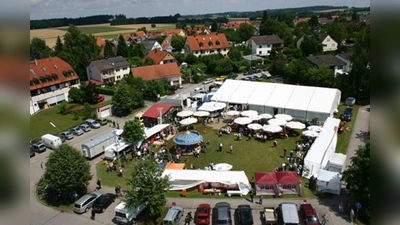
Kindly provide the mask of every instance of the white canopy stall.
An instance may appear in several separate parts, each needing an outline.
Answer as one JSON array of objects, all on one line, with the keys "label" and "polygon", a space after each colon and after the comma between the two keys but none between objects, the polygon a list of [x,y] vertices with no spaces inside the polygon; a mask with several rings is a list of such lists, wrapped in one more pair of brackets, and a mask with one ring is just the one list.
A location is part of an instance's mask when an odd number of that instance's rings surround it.
[{"label": "white canopy stall", "polygon": [[226,104],[222,102],[204,102],[198,109],[198,111],[205,111],[209,112],[211,117],[215,117],[220,115],[220,111],[222,111],[226,106]]},{"label": "white canopy stall", "polygon": [[186,189],[194,187],[203,183],[219,183],[228,185],[237,184],[238,187],[242,192],[245,196],[251,189],[251,186],[247,177],[244,171],[226,171],[204,170],[167,170],[169,169],[163,171],[162,177],[169,176],[169,180],[171,184],[170,190],[179,190]]},{"label": "white canopy stall", "polygon": [[321,192],[330,193],[338,195],[340,195],[341,188],[342,184],[341,180],[341,176],[339,173],[325,170],[320,169],[317,178],[317,190]]},{"label": "white canopy stall", "polygon": [[317,177],[319,170],[326,168],[328,162],[332,157],[335,152],[337,143],[337,135],[338,127],[340,123],[339,119],[328,117],[325,122],[324,128],[319,135],[315,140],[304,159],[304,167],[302,177],[310,178],[313,174],[316,178]]}]

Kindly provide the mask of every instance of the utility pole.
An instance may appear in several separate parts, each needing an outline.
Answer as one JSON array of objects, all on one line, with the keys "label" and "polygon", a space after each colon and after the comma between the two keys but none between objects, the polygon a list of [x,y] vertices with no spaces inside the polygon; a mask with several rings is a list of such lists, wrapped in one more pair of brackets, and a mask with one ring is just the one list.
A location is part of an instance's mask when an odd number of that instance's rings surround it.
[{"label": "utility pole", "polygon": [[162,113],[163,107],[159,107],[161,108],[157,108],[159,112],[159,124],[162,124]]}]

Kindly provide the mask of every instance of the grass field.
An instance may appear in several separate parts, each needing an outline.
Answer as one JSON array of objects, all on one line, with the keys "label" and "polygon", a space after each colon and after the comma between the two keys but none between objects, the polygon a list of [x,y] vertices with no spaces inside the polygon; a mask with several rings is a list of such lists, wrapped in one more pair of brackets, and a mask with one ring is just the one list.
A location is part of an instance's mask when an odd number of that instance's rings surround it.
[{"label": "grass field", "polygon": [[[114,32],[116,31],[125,33],[130,32],[132,32],[137,31],[130,28],[125,28],[110,26],[88,26],[86,27],[79,27],[79,30],[84,34],[91,34],[109,32]],[[68,29],[68,27],[64,27],[62,28],[58,28],[58,30],[67,31]]]},{"label": "grass field", "polygon": [[[348,145],[349,145],[350,140],[352,132],[353,132],[354,122],[356,120],[358,111],[359,109],[359,105],[354,105],[353,108],[353,113],[352,120],[346,123],[345,129],[343,133],[338,134],[338,138],[337,142],[336,153],[341,153],[346,154]],[[346,107],[343,103],[339,107],[339,113],[334,117],[340,119],[340,114],[341,116],[343,112]]]}]

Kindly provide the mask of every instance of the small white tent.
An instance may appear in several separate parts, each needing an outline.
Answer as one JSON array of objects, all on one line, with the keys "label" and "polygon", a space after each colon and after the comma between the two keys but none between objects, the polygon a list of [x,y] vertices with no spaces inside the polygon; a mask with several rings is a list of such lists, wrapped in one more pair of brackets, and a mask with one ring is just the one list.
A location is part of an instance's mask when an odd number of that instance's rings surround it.
[{"label": "small white tent", "polygon": [[342,183],[341,182],[341,176],[339,173],[325,170],[320,169],[317,178],[317,190],[321,192],[331,193],[334,194],[339,195],[341,190]]},{"label": "small white tent", "polygon": [[345,163],[347,156],[343,154],[339,153],[334,153],[332,157],[329,161],[327,170],[335,172],[341,173],[344,171]]}]

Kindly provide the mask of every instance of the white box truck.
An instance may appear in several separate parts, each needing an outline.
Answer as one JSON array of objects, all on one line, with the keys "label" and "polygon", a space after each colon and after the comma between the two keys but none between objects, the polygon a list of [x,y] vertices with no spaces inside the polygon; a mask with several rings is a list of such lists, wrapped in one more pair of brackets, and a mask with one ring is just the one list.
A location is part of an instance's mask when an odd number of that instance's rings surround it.
[{"label": "white box truck", "polygon": [[60,137],[54,135],[48,134],[46,134],[41,137],[41,140],[44,144],[47,147],[54,150],[61,145],[62,145],[62,141]]},{"label": "white box truck", "polygon": [[126,208],[126,204],[123,200],[115,207],[114,212],[115,216],[114,217],[114,221],[118,224],[137,224],[138,219],[139,217],[147,207],[148,203],[147,202],[142,204],[136,208],[132,209]]},{"label": "white box truck", "polygon": [[110,146],[111,144],[115,143],[114,136],[113,132],[109,132],[86,143],[81,145],[82,149],[83,156],[88,159],[91,159],[103,153],[106,147]]}]

